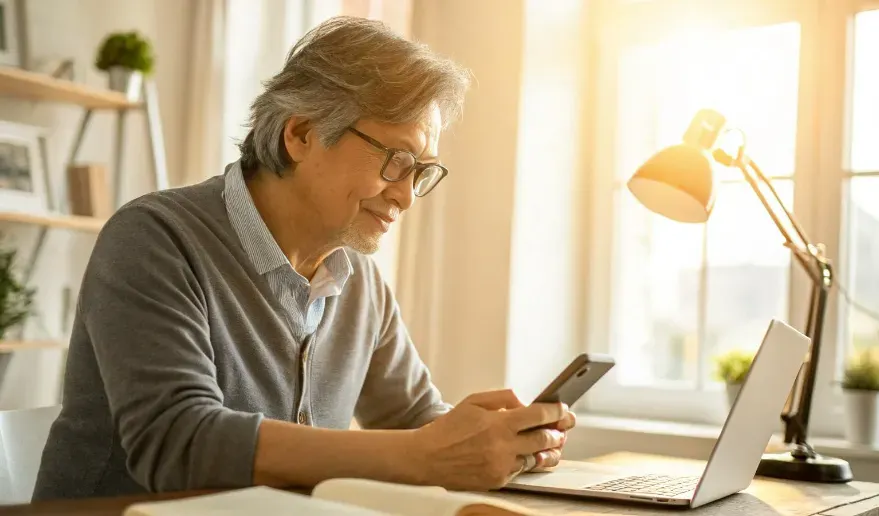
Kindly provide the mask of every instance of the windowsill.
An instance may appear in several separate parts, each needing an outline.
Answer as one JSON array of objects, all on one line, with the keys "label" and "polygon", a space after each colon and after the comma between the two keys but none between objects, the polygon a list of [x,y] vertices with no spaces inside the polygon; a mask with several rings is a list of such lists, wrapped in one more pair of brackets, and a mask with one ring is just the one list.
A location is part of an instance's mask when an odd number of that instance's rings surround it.
[{"label": "windowsill", "polygon": [[[565,448],[566,454],[574,459],[588,457],[623,450],[701,459],[706,459],[721,430],[720,426],[617,417],[608,415],[578,414],[577,427],[572,431]],[[822,454],[849,460],[879,462],[879,449],[849,443],[843,439],[815,437],[808,439],[816,451]],[[781,435],[774,435],[770,443],[783,444]]]}]

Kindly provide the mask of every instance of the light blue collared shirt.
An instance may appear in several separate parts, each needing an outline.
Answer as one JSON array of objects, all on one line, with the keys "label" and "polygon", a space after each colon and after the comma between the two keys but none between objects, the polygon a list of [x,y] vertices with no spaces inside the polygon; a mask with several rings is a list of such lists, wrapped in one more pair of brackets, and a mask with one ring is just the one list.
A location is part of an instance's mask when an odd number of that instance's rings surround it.
[{"label": "light blue collared shirt", "polygon": [[224,194],[226,210],[232,226],[259,275],[266,278],[272,291],[286,311],[296,338],[301,339],[313,334],[323,316],[326,297],[339,295],[352,272],[352,265],[343,248],[331,253],[317,269],[311,282],[297,272],[277,244],[255,206],[245,183],[240,163],[236,161],[226,171]]}]

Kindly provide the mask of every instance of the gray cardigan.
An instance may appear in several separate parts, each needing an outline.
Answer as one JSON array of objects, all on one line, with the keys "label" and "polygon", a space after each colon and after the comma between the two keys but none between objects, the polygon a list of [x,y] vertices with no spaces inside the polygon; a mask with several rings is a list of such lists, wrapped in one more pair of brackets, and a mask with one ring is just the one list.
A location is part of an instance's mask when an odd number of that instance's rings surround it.
[{"label": "gray cardigan", "polygon": [[148,194],[124,206],[108,222],[99,235],[83,278],[69,350],[61,414],[50,430],[37,481],[33,500],[116,495],[153,491],[246,486],[251,483],[257,430],[263,417],[333,428],[348,428],[354,416],[363,428],[415,428],[448,411],[408,336],[395,300],[370,259],[348,249],[353,271],[341,294],[327,299],[322,320],[313,336],[297,342],[279,303],[263,277],[256,272],[230,224],[223,198],[225,176],[217,176],[197,185]]}]

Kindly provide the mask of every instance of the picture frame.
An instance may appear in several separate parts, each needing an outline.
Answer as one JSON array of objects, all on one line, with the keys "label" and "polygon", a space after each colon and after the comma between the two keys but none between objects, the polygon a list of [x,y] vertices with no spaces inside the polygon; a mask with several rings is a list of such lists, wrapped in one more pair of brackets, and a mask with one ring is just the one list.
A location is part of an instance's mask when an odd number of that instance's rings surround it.
[{"label": "picture frame", "polygon": [[47,171],[45,137],[45,129],[38,127],[6,121],[0,121],[0,211],[11,211],[35,214],[44,214],[48,211],[47,192]]},{"label": "picture frame", "polygon": [[23,0],[0,0],[0,66],[27,68],[27,47],[25,13],[25,6]]}]

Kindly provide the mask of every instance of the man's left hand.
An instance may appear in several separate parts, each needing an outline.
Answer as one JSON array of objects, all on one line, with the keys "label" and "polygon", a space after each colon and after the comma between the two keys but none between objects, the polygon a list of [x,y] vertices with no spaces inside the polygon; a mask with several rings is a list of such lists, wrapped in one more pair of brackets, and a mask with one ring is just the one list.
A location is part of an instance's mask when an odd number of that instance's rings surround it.
[{"label": "man's left hand", "polygon": [[[560,462],[562,451],[562,447],[541,451],[535,454],[536,462],[535,466],[531,471],[537,472],[546,471],[556,466]],[[565,433],[562,440],[562,446],[564,445],[567,436],[566,432],[571,429],[576,425],[576,416],[572,411],[568,410],[562,420],[557,423],[556,428]]]}]

